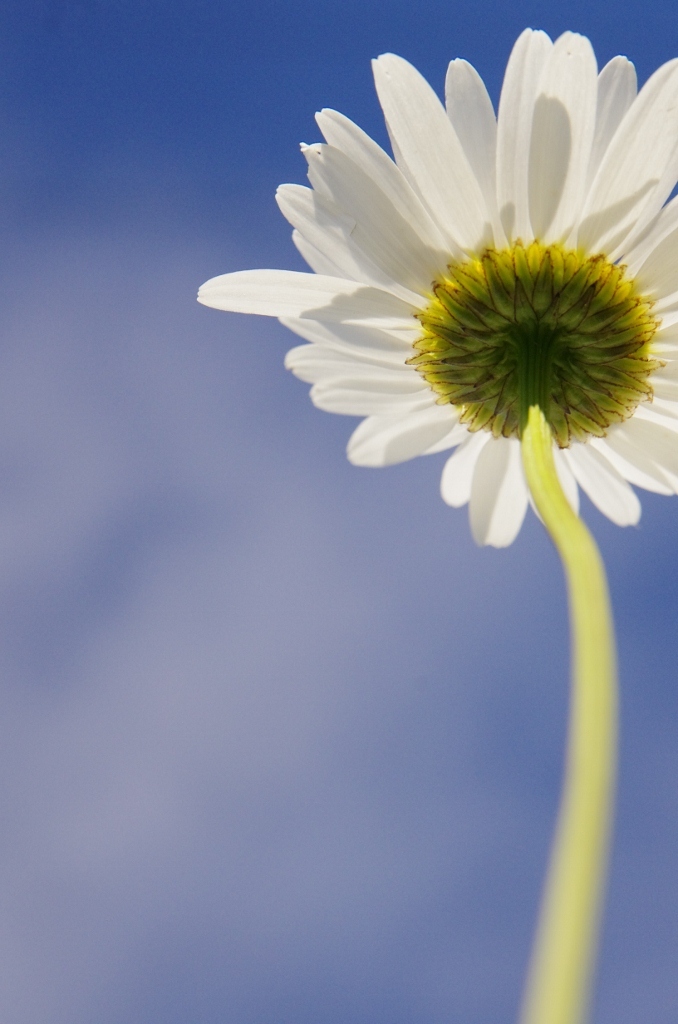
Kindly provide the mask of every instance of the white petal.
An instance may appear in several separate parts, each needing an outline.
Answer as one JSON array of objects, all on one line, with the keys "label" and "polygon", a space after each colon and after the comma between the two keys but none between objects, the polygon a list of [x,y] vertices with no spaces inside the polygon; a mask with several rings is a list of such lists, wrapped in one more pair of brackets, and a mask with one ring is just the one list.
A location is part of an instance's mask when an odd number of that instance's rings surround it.
[{"label": "white petal", "polygon": [[[353,389],[400,396],[404,395],[411,396],[416,395],[437,398],[436,394],[432,396],[429,386],[417,372],[408,367],[396,369],[359,362],[340,359],[336,362],[332,361],[327,363],[327,373],[323,373],[321,383],[331,386],[349,387]],[[335,360],[339,357],[339,353],[334,353]]]},{"label": "white petal", "polygon": [[[669,308],[661,312],[661,324],[659,330],[671,328],[675,328],[678,324],[678,307],[676,308]],[[659,340],[659,331],[657,337]],[[654,312],[657,313],[656,307]]]},{"label": "white petal", "polygon": [[437,96],[419,72],[405,60],[392,54],[385,54],[373,62],[375,81],[380,102],[383,110],[397,163],[451,244],[469,250],[476,250],[484,244],[491,244],[492,236],[487,209],[481,191],[456,134]]},{"label": "white petal", "polygon": [[343,353],[355,360],[363,359],[385,365],[394,366],[404,366],[405,362],[412,354],[412,343],[418,336],[418,332],[392,332],[361,326],[327,323],[310,320],[290,318],[281,318],[281,323],[296,334],[308,341]]},{"label": "white petal", "polygon": [[283,215],[308,244],[321,254],[328,267],[335,267],[335,276],[397,292],[399,288],[393,278],[379,269],[355,243],[352,236],[355,228],[355,220],[340,210],[332,200],[308,187],[295,184],[282,184],[276,190],[276,200]]},{"label": "white petal", "polygon": [[528,178],[530,217],[533,234],[546,242],[564,240],[570,233],[581,211],[585,195],[586,178],[595,126],[597,94],[597,69],[595,56],[588,38],[566,31],[555,43],[544,64],[534,109]]},{"label": "white petal", "polygon": [[587,178],[590,185],[614,134],[637,94],[637,78],[634,65],[623,56],[616,56],[605,65],[598,77],[598,91],[596,113],[596,123]]},{"label": "white petal", "polygon": [[664,423],[639,417],[637,413],[632,419],[623,424],[623,432],[630,442],[646,454],[662,472],[667,482],[675,490],[678,483],[678,438],[676,433],[677,427],[671,427],[668,420]]},{"label": "white petal", "polygon": [[450,61],[445,83],[446,106],[448,115],[482,191],[492,222],[496,247],[506,246],[506,240],[498,213],[496,193],[496,146],[497,124],[492,103],[481,77],[472,65],[461,59]]},{"label": "white petal", "polygon": [[451,430],[456,420],[456,414],[450,406],[435,405],[435,396],[431,395],[431,404],[416,411],[403,415],[370,416],[358,426],[349,440],[347,450],[348,460],[355,465],[371,467],[381,467],[405,461],[422,454]]},{"label": "white petal", "polygon": [[662,317],[662,321],[657,328],[657,332],[653,341],[653,345],[660,344],[666,349],[671,348],[678,350],[678,326],[674,324],[670,327],[664,324]]},{"label": "white petal", "polygon": [[500,214],[507,237],[512,241],[518,238],[528,241],[532,238],[528,198],[528,165],[534,108],[540,76],[553,44],[545,33],[527,29],[519,37],[509,58],[501,94],[498,113],[497,154],[497,191]]},{"label": "white petal", "polygon": [[673,420],[678,419],[678,402],[664,399],[660,399],[654,396],[652,402],[652,408],[657,412],[663,414],[664,417]]},{"label": "white petal", "polygon": [[[456,422],[448,434],[447,434],[426,449],[424,453],[425,455],[440,453],[456,446],[463,442],[468,436],[468,428],[463,424]],[[456,409],[454,409],[455,415],[459,415]]]},{"label": "white petal", "polygon": [[652,386],[655,397],[669,400],[675,403],[678,401],[678,380],[668,378],[660,371],[652,375]]},{"label": "white petal", "polygon": [[616,259],[616,252],[632,245],[633,233],[637,235],[657,213],[670,193],[678,175],[678,60],[674,60],[660,67],[646,83],[627,112],[608,147],[590,190],[578,235],[578,243],[590,251],[607,253]]},{"label": "white petal", "polygon": [[575,443],[563,453],[569,462],[575,477],[594,505],[615,524],[620,526],[633,525],[639,521],[641,510],[640,502],[629,485],[600,451],[585,444]]},{"label": "white petal", "polygon": [[338,377],[358,373],[367,377],[379,373],[380,380],[384,380],[386,375],[394,381],[400,390],[409,386],[409,390],[414,391],[427,386],[420,375],[411,367],[401,363],[369,358],[369,354],[360,350],[348,352],[320,344],[311,344],[294,347],[285,355],[285,367],[307,383],[315,383],[321,379]]},{"label": "white petal", "polygon": [[623,433],[619,435],[611,429],[606,438],[591,438],[588,443],[600,451],[625,480],[634,485],[659,494],[668,495],[673,493],[672,488],[666,483],[666,478],[658,467],[645,453],[630,442]]},{"label": "white petal", "polygon": [[[653,400],[652,403],[644,402],[640,403],[635,412],[634,417],[626,422],[626,425],[630,427],[640,421],[648,422],[659,425],[674,433],[678,433],[678,422],[675,417],[675,403],[669,402],[662,400]],[[669,411],[665,408],[669,406]]]},{"label": "white petal", "polygon": [[310,393],[311,400],[316,407],[328,412],[345,415],[368,416],[399,412],[404,415],[421,407],[423,397],[427,405],[430,404],[430,390],[424,385],[412,390],[404,381],[400,389],[380,381],[355,375],[322,379],[313,386]]},{"label": "white petal", "polygon": [[575,513],[579,513],[579,494],[577,482],[572,472],[568,462],[564,457],[564,452],[555,445],[553,447],[554,461],[560,484],[570,505]]},{"label": "white petal", "polygon": [[350,239],[385,276],[421,296],[430,294],[432,281],[445,271],[447,263],[438,252],[427,246],[405,218],[399,212],[378,184],[338,149],[325,145],[307,150],[309,177],[315,189],[321,184],[332,196],[335,203],[351,220]]},{"label": "white petal", "polygon": [[411,325],[414,309],[390,293],[343,279],[283,270],[249,270],[218,276],[203,284],[198,293],[198,301],[214,308],[236,312],[283,317],[301,317],[333,322],[368,322],[375,326]]},{"label": "white petal", "polygon": [[629,274],[636,280],[639,291],[658,300],[658,311],[663,307],[669,308],[672,299],[678,291],[678,202],[674,199],[661,213],[650,231],[628,256]]},{"label": "white petal", "polygon": [[343,279],[283,270],[262,270],[240,271],[215,277],[204,283],[199,289],[198,302],[227,311],[277,316],[300,316],[308,310],[326,306],[340,296],[352,296],[363,289],[359,283]]},{"label": "white petal", "polygon": [[477,544],[504,547],[511,544],[520,530],[528,506],[528,495],[521,463],[520,443],[515,439],[493,438],[482,449],[477,461],[472,483],[469,510],[469,515],[472,534]]},{"label": "white petal", "polygon": [[309,359],[300,358],[299,349],[292,349],[296,356],[288,352],[285,362],[286,368],[296,370],[303,367],[312,373],[312,367],[316,370],[320,380],[325,384],[398,395],[431,394],[428,384],[412,367],[402,367],[395,370],[385,367],[374,366],[371,362],[358,362],[338,352],[322,348],[318,345],[300,345],[300,349],[310,349]]},{"label": "white petal", "polygon": [[446,462],[441,476],[441,496],[446,503],[453,507],[461,507],[470,500],[473,476],[478,458],[482,449],[492,436],[488,431],[482,430],[468,435],[468,438],[460,444],[457,450]]},{"label": "white petal", "polygon": [[348,212],[341,210],[334,201],[306,187],[293,184],[284,184],[277,189],[276,200],[283,215],[304,237],[338,267],[340,276],[387,290],[407,302],[421,305],[424,301],[421,295],[409,289],[406,283],[399,279],[396,262],[379,260],[378,245],[371,244],[372,240],[368,239],[365,246],[365,232]]},{"label": "white petal", "polygon": [[656,370],[652,375],[651,379],[652,383],[652,387],[654,387],[654,382],[660,378],[669,381],[678,381],[678,358],[674,355],[668,356],[665,354],[661,357],[665,360],[665,364],[660,370]]},{"label": "white petal", "polygon": [[674,359],[678,357],[678,324],[674,324],[672,328],[664,328],[661,322],[652,341],[651,346],[651,353],[661,359]]},{"label": "white petal", "polygon": [[330,109],[325,109],[316,114],[316,121],[326,140],[333,147],[341,151],[378,184],[400,214],[418,234],[422,241],[433,250],[439,250],[444,260],[446,254],[444,240],[438,228],[401,171],[384,150],[352,121],[338,112]]},{"label": "white petal", "polygon": [[292,233],[292,239],[294,244],[301,255],[306,262],[316,274],[336,277],[337,276],[342,276],[342,272],[337,264],[301,235],[299,231],[295,229]]},{"label": "white petal", "polygon": [[313,384],[324,377],[338,374],[342,368],[354,365],[354,360],[344,354],[320,345],[309,344],[295,347],[286,353],[284,364],[285,368],[290,371],[299,379],[307,383]]},{"label": "white petal", "polygon": [[[660,212],[651,225],[647,227],[635,244],[625,253],[624,261],[627,266],[630,277],[637,278],[644,264],[660,244],[673,235],[678,229],[678,197],[670,201]],[[648,286],[646,280],[642,278],[643,283],[640,287],[644,290]]]}]

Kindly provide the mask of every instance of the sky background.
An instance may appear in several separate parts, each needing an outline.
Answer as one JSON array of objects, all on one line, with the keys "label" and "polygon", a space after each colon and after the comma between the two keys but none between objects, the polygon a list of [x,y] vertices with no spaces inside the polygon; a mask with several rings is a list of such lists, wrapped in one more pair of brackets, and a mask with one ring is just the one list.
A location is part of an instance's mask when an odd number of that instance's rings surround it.
[{"label": "sky background", "polygon": [[[501,3],[214,0],[3,0],[0,23],[0,1019],[15,1024],[511,1024],[515,1019],[559,790],[567,695],[567,629],[561,569],[532,513],[514,546],[501,552],[473,546],[465,512],[444,506],[438,492],[443,455],[384,470],[356,470],[343,457],[353,421],[313,410],[305,386],[283,371],[283,355],[296,342],[277,322],[217,313],[194,302],[199,283],[221,272],[259,266],[304,269],[273,199],[278,183],[305,181],[298,143],[318,140],[313,112],[328,105],[347,113],[384,144],[386,138],[370,76],[369,59],[391,49],[414,62],[440,93],[448,60],[462,55],[479,68],[496,103],[511,43],[525,26],[589,34],[601,65],[618,52],[635,60],[641,81],[678,51],[678,7],[672,2]],[[641,526],[620,531],[582,502],[608,566],[618,628],[623,706],[619,812],[594,1017],[596,1024],[675,1024],[678,1011],[678,586],[678,500],[644,494]]]}]

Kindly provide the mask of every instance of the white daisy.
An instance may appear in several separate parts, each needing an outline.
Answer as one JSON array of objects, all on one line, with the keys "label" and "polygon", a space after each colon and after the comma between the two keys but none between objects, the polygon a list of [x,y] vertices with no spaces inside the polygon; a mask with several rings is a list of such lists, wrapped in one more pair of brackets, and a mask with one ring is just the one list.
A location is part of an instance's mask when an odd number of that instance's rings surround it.
[{"label": "white daisy", "polygon": [[290,350],[285,365],[312,386],[311,399],[322,410],[365,417],[349,439],[348,458],[358,466],[383,466],[454,447],[442,473],[441,495],[452,507],[469,503],[472,534],[478,543],[505,547],[517,536],[530,500],[519,453],[526,408],[538,401],[552,428],[557,469],[568,499],[576,510],[580,485],[603,514],[621,526],[638,522],[641,506],[631,484],[665,495],[678,491],[678,199],[666,203],[678,178],[678,59],[661,66],[637,95],[635,69],[625,57],[614,57],[599,74],[590,41],[568,31],[553,43],[545,33],[527,29],[518,39],[507,66],[497,117],[479,74],[464,60],[451,61],[445,82],[446,110],[416,68],[391,53],[374,60],[374,74],[395,161],[343,114],[324,109],[316,118],[326,143],[304,146],[311,188],[285,184],[277,190],[280,209],[293,226],[293,240],[314,274],[260,269],[215,277],[200,288],[199,301],[218,309],[274,316],[308,343]]}]

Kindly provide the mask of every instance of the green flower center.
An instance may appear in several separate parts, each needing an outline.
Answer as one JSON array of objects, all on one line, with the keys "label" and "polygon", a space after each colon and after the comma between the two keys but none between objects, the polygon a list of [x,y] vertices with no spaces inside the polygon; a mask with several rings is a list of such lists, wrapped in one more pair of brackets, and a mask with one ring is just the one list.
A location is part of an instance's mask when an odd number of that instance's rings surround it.
[{"label": "green flower center", "polygon": [[630,417],[642,400],[653,398],[649,376],[662,365],[649,351],[659,321],[652,314],[652,301],[638,294],[633,281],[626,278],[626,267],[611,263],[602,255],[585,256],[556,244],[545,246],[536,241],[526,246],[519,242],[507,250],[488,249],[476,258],[448,267],[448,275],[433,284],[431,304],[417,316],[424,332],[414,346],[416,353],[409,361],[439,396],[439,404],[449,403],[461,408],[461,419],[471,431],[487,429],[497,436],[520,437],[531,405],[539,404],[560,447],[595,436],[604,436],[609,427]]}]

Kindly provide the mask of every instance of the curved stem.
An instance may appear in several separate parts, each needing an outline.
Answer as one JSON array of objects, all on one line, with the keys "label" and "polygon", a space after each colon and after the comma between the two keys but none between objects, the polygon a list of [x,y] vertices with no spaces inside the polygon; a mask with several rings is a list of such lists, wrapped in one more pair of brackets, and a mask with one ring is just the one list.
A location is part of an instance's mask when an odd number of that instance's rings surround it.
[{"label": "curved stem", "polygon": [[568,504],[556,473],[550,429],[539,406],[531,406],[522,436],[523,463],[533,500],[560,555],[566,575],[571,628],[572,664],[572,689],[564,787],[522,1011],[521,1024],[580,1024],[586,1020],[604,890],[614,801],[617,735],[617,693],[614,633],[604,565],[592,535]]}]

